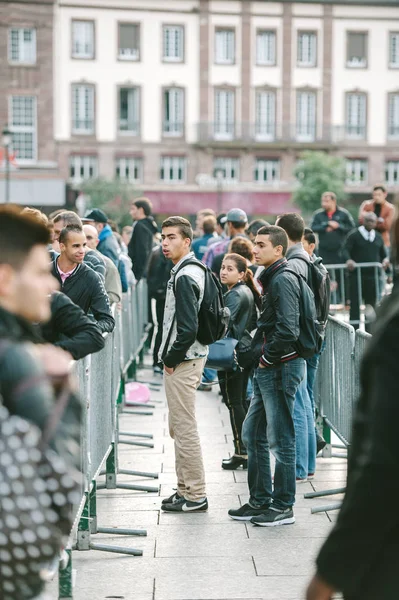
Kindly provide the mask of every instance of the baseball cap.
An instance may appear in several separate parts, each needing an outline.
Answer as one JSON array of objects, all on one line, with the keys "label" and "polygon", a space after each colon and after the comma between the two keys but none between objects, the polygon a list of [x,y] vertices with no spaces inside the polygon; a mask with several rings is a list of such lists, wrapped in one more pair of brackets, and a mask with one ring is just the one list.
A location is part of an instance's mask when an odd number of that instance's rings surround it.
[{"label": "baseball cap", "polygon": [[229,222],[246,224],[248,221],[246,213],[242,209],[238,208],[234,208],[229,210],[225,218],[225,222]]},{"label": "baseball cap", "polygon": [[87,212],[85,216],[80,220],[85,221],[92,221],[106,224],[108,222],[108,218],[106,214],[100,209],[94,209],[92,210]]}]

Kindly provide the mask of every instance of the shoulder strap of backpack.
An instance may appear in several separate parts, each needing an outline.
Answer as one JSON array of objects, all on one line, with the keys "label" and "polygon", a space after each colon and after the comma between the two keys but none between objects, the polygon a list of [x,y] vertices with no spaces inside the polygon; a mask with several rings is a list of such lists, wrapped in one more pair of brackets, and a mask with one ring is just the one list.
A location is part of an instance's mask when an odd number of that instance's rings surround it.
[{"label": "shoulder strap of backpack", "polygon": [[303,275],[298,273],[295,271],[288,268],[285,268],[283,272],[287,272],[291,273],[295,275],[300,282],[300,280],[304,281],[308,286],[308,283],[306,279]]},{"label": "shoulder strap of backpack", "polygon": [[208,271],[207,266],[198,260],[194,258],[183,262],[177,270],[175,271],[173,281],[173,291],[175,294],[175,283],[177,274],[185,267],[189,265],[192,265],[197,266],[201,268],[206,272]]}]

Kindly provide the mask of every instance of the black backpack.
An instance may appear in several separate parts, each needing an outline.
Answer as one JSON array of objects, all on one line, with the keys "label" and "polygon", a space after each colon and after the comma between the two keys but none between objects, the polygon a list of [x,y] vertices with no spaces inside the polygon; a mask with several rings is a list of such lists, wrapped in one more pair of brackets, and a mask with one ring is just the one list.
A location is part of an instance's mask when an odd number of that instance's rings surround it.
[{"label": "black backpack", "polygon": [[331,295],[331,284],[329,272],[324,265],[321,257],[316,257],[314,261],[309,262],[299,256],[294,257],[302,260],[308,264],[309,273],[308,284],[313,293],[316,310],[317,353],[320,351],[325,337],[325,332],[328,320]]},{"label": "black backpack", "polygon": [[300,333],[299,338],[296,343],[299,355],[304,358],[310,358],[321,349],[320,338],[317,327],[317,313],[314,293],[303,276],[287,267],[284,271],[294,274],[298,279],[300,290],[300,317],[299,321],[300,329]]},{"label": "black backpack", "polygon": [[193,265],[201,267],[204,271],[205,275],[205,280],[204,293],[198,316],[199,323],[197,336],[197,340],[204,345],[208,345],[225,337],[229,319],[229,310],[225,307],[222,288],[217,278],[209,268],[204,264],[196,259],[191,259],[184,262],[176,272],[174,281],[176,281],[176,275],[182,268],[188,265]]}]

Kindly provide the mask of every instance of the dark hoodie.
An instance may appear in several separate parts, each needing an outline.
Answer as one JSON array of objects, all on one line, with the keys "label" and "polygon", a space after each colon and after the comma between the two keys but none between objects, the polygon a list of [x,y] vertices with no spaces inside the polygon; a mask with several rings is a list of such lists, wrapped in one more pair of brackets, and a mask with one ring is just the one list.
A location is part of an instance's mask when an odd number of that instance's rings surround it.
[{"label": "dark hoodie", "polygon": [[153,237],[158,230],[156,223],[151,215],[141,220],[135,222],[133,226],[133,231],[131,239],[128,246],[128,254],[132,261],[132,269],[136,279],[139,280],[147,275],[148,264],[150,259],[153,246]]}]

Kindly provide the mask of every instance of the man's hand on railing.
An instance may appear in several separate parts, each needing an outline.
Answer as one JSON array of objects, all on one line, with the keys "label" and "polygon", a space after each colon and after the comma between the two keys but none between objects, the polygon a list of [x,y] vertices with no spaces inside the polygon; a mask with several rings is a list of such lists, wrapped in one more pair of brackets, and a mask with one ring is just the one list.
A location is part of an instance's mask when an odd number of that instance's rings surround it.
[{"label": "man's hand on railing", "polygon": [[346,266],[349,271],[351,271],[355,270],[356,266],[356,262],[351,259],[346,262]]}]

